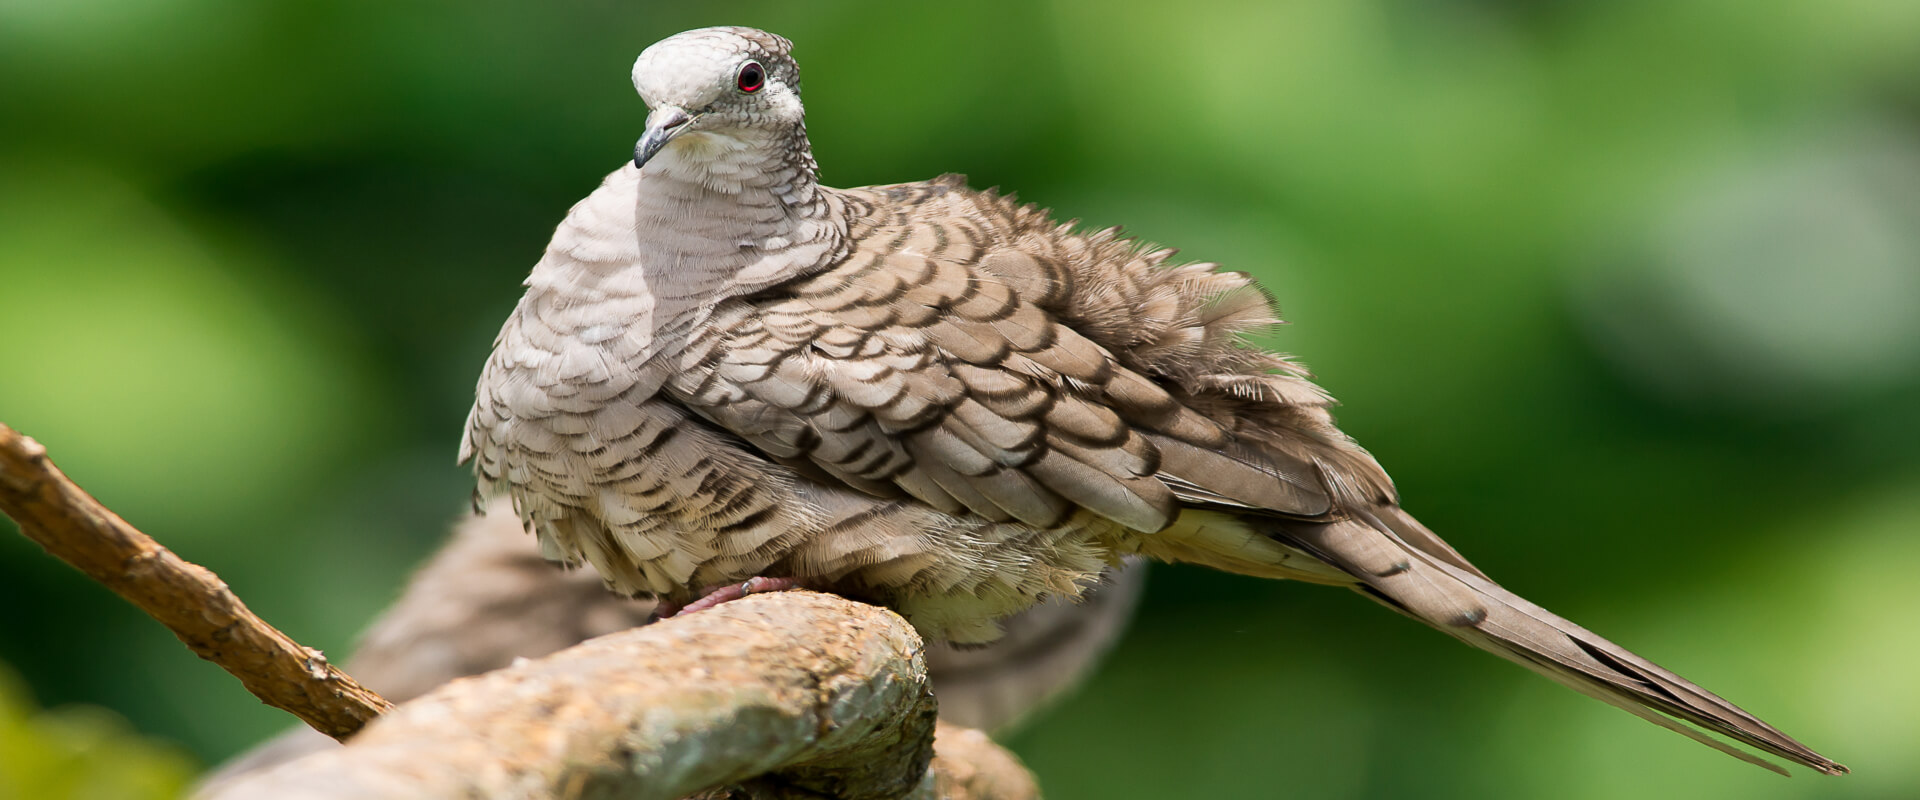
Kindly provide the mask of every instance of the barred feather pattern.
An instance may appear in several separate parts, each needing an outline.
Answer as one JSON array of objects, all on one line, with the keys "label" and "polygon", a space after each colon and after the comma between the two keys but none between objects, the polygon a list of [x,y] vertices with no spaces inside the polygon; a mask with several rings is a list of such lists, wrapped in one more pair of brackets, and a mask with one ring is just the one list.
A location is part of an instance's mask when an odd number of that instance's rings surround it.
[{"label": "barred feather pattern", "polygon": [[[931,639],[980,644],[999,637],[998,620],[1051,597],[1076,597],[1104,568],[1134,554],[1248,574],[1348,587],[1399,612],[1650,720],[1762,765],[1703,730],[1829,773],[1845,769],[1713,694],[1503,589],[1406,512],[1381,465],[1333,425],[1328,398],[1291,359],[1247,346],[1245,335],[1277,322],[1269,299],[1244,275],[1174,260],[1111,229],[1088,232],[957,178],[841,191],[817,184],[786,40],[749,29],[708,29],[661,41],[640,56],[635,83],[663,121],[649,137],[677,137],[614,174],[563,221],[483,371],[463,450],[483,483],[503,489],[554,559],[591,562],[615,590],[685,601],[707,587],[774,575],[892,606]],[[766,86],[734,93],[734,64],[763,64]]]}]

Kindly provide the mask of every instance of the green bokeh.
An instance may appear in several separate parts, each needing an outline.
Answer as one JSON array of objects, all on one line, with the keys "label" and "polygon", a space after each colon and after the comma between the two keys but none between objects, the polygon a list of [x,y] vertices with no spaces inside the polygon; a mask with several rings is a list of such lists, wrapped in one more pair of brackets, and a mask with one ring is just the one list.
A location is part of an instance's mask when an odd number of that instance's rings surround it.
[{"label": "green bokeh", "polygon": [[99,800],[161,799],[178,795],[192,774],[191,759],[176,747],[159,744],[130,730],[124,718],[99,707],[77,706],[47,711],[35,710],[26,690],[11,672],[0,666],[0,797]]},{"label": "green bokeh", "polygon": [[[740,3],[722,17],[683,4],[176,0],[0,2],[0,419],[44,441],[68,472],[138,526],[219,573],[257,610],[303,641],[340,655],[463,505],[469,484],[451,460],[480,359],[555,221],[628,154],[644,116],[626,74],[644,44],[700,24],[758,24],[796,40],[817,154],[830,184],[890,183],[957,171],[1097,225],[1111,224],[1260,277],[1293,323],[1264,341],[1300,355],[1345,402],[1341,421],[1393,471],[1409,507],[1507,585],[1706,684],[1856,769],[1852,777],[1777,779],[1403,622],[1343,592],[1162,569],[1135,632],[1090,686],[1012,739],[1054,797],[1902,797],[1920,794],[1920,594],[1920,212],[1920,5],[1906,0],[1614,2],[971,3]],[[103,706],[212,763],[288,723],[117,600],[14,536],[0,537],[0,654],[46,707]],[[27,735],[53,754],[63,734],[43,725]]]}]

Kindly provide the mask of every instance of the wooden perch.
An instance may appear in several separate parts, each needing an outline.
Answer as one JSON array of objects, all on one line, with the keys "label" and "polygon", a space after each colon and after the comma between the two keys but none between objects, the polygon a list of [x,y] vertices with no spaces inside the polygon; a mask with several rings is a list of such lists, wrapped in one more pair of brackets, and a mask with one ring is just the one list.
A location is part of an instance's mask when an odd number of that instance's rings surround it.
[{"label": "wooden perch", "polygon": [[213,572],[182,559],[117,516],[73,483],[47,457],[44,446],[0,423],[0,510],[17,522],[22,533],[54,555],[103,584],[173,631],[196,654],[228,671],[263,702],[293,714],[317,730],[342,741],[392,705],[328,663],[320,651],[302,646],[252,613]]},{"label": "wooden perch", "polygon": [[977,731],[942,729],[943,770],[922,774],[932,754],[935,713],[920,639],[897,614],[830,595],[788,592],[749,597],[707,611],[601,637],[537,660],[453,682],[399,707],[342,748],[321,752],[222,785],[210,798],[238,798],[611,797],[670,800],[717,787],[744,785],[752,797],[826,797],[856,800],[903,797],[1034,798],[1026,771]]},{"label": "wooden perch", "polygon": [[1030,800],[1039,794],[1024,766],[978,731],[940,725],[937,740],[922,643],[909,625],[891,612],[828,595],[794,592],[757,596],[669,622],[612,634],[542,658],[450,684],[397,708],[257,617],[210,571],[180,559],[101,505],[63,475],[34,441],[0,424],[0,507],[30,539],[112,589],[173,630],[192,650],[235,675],[257,696],[342,742],[377,716],[387,715],[343,747],[220,783],[207,796],[224,798],[497,797],[723,797],[788,798]]}]

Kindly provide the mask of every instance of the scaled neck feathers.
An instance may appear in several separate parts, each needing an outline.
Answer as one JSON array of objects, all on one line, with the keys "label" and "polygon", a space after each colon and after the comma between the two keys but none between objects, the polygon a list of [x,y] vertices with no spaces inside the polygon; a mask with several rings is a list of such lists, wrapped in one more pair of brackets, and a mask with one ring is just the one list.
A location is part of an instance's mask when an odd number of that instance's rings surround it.
[{"label": "scaled neck feathers", "polygon": [[677,353],[722,299],[751,293],[822,270],[844,258],[849,241],[845,202],[820,185],[803,127],[782,133],[763,131],[696,132],[678,138],[641,169],[629,164],[609,175],[598,189],[572,209],[528,279],[529,293],[521,308],[557,330],[581,330],[587,337],[615,343],[612,349],[629,364]]}]

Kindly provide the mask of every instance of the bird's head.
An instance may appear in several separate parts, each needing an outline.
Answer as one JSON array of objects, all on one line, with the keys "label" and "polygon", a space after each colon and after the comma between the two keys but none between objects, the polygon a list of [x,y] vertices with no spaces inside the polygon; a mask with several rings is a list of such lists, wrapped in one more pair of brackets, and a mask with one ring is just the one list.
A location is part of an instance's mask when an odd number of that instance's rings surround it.
[{"label": "bird's head", "polygon": [[686,160],[709,160],[725,153],[746,150],[767,142],[784,142],[794,135],[804,136],[798,70],[790,55],[791,42],[776,35],[746,27],[716,27],[687,31],[659,41],[643,51],[634,65],[633,80],[640,96],[650,108],[645,133],[635,146],[635,165],[641,167],[668,148]]}]

